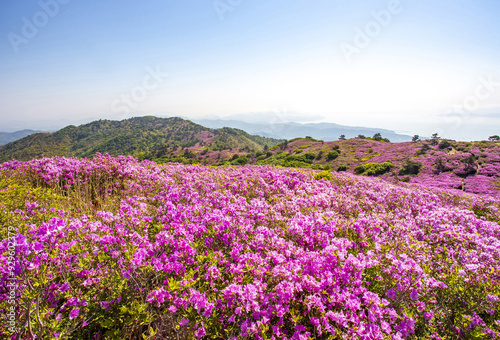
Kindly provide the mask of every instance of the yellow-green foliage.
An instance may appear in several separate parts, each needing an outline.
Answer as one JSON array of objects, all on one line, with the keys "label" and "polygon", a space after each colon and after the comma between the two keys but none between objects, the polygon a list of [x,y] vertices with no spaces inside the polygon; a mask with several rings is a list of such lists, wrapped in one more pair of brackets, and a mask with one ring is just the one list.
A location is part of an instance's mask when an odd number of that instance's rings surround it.
[{"label": "yellow-green foliage", "polygon": [[368,155],[361,159],[361,161],[367,161],[373,158],[381,155],[381,153],[378,154]]},{"label": "yellow-green foliage", "polygon": [[330,171],[326,170],[318,173],[314,174],[314,178],[317,180],[325,179],[326,180],[331,180],[332,178]]}]

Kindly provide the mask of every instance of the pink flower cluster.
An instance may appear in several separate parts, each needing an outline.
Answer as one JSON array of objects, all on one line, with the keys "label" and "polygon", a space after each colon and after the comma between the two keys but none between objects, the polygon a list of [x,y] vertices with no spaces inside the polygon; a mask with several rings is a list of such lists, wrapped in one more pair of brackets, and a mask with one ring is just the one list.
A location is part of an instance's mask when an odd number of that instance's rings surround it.
[{"label": "pink flower cluster", "polygon": [[355,163],[348,158],[344,160],[351,170],[358,165],[371,162],[381,163],[389,162],[395,165],[394,174],[388,173],[381,176],[388,179],[397,174],[397,168],[401,169],[409,161],[420,163],[421,167],[418,174],[407,177],[411,183],[418,183],[430,187],[459,190],[464,192],[492,196],[500,199],[500,145],[492,142],[470,142],[472,143],[450,141],[450,147],[440,148],[439,144],[432,145],[431,141],[395,143],[385,143],[368,140],[358,140],[352,139],[341,144],[344,153],[351,153],[356,159]]},{"label": "pink flower cluster", "polygon": [[[177,328],[200,339],[218,333],[220,338],[301,339],[337,337],[355,339],[405,339],[417,335],[423,338],[464,337],[480,334],[490,337],[500,336],[500,217],[498,200],[473,196],[461,196],[416,185],[395,185],[376,179],[336,173],[331,180],[314,180],[313,171],[287,170],[264,166],[225,168],[140,163],[130,157],[113,158],[100,155],[93,159],[56,158],[4,163],[1,167],[3,176],[12,179],[29,179],[33,185],[58,189],[71,197],[79,191],[94,190],[116,204],[84,214],[61,208],[50,209],[41,202],[27,200],[17,213],[26,225],[17,246],[21,300],[27,303],[37,301],[42,314],[55,317],[52,331],[64,337],[69,329],[90,336],[108,329],[126,329],[126,316],[148,314],[147,324],[160,328],[161,315],[169,315]],[[5,265],[8,241],[0,242],[0,309],[5,308],[7,273]],[[0,321],[0,333],[7,334],[6,321]],[[105,323],[106,318],[113,318],[118,325]]]}]

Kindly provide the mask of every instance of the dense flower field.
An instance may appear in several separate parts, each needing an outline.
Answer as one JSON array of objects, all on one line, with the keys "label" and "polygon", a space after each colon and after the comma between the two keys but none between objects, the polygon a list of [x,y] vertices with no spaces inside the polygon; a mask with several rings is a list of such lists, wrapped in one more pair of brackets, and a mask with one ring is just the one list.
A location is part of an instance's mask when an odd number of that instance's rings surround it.
[{"label": "dense flower field", "polygon": [[[0,165],[0,276],[0,336],[13,339],[417,339],[491,339],[500,335],[500,201],[493,198],[456,194],[413,184],[391,184],[376,178],[360,177],[345,173],[330,173],[259,166],[217,168],[197,166],[161,165],[128,157],[114,158],[98,155],[93,159],[49,158],[23,162],[11,161]],[[8,281],[13,274],[18,284],[13,293]],[[8,250],[14,239],[16,244],[14,255]],[[15,317],[6,316],[13,305]]]},{"label": "dense flower field", "polygon": [[[288,155],[300,158],[306,155],[312,156],[314,165],[328,165],[335,170],[342,164],[348,172],[356,172],[357,166],[375,163],[379,164],[388,163],[392,166],[388,171],[374,174],[390,181],[394,180],[420,184],[430,188],[439,188],[489,196],[500,198],[500,143],[487,141],[475,142],[459,142],[448,140],[434,143],[430,140],[416,142],[388,143],[363,139],[352,139],[334,142],[321,142],[305,138],[287,142],[283,151]],[[403,171],[409,162],[420,165],[414,172]],[[274,158],[268,158],[256,162],[268,164]],[[338,155],[328,161],[328,155],[331,151]],[[276,147],[274,153],[280,153],[280,147]],[[303,167],[309,164],[303,164],[298,167]]]},{"label": "dense flower field", "polygon": [[[425,152],[421,151],[428,142],[386,144],[386,143],[371,142],[373,153],[377,155],[369,160],[377,162],[391,162],[402,164],[408,160],[408,155],[412,155],[411,160],[422,164],[422,168],[417,176],[411,176],[411,183],[418,183],[426,186],[447,189],[457,189],[465,192],[492,196],[500,199],[500,145],[492,142],[480,142],[468,143],[451,141],[449,147],[442,148],[438,145],[432,146]],[[356,157],[366,156],[366,147],[357,150]]]}]

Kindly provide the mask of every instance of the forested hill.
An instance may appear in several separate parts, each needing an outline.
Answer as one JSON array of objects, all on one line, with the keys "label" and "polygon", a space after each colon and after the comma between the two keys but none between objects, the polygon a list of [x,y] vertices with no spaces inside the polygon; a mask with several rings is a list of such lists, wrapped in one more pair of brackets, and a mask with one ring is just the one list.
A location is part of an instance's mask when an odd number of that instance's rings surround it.
[{"label": "forested hill", "polygon": [[31,135],[0,147],[0,162],[7,161],[12,159],[27,160],[40,157],[65,156],[90,157],[97,152],[108,153],[113,156],[124,155],[131,155],[141,158],[154,158],[161,157],[167,150],[198,147],[210,151],[220,151],[236,148],[252,152],[263,150],[266,146],[271,147],[277,145],[281,140],[251,135],[241,130],[232,128],[210,129],[180,118],[160,118],[148,116],[133,118],[121,121],[100,120],[79,126],[68,126],[54,133],[39,133]]}]

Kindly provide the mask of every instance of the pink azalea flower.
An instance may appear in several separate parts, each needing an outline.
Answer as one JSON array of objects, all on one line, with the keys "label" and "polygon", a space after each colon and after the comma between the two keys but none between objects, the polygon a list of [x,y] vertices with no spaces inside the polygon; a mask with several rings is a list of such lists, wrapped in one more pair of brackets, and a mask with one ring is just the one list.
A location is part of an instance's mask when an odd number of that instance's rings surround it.
[{"label": "pink azalea flower", "polygon": [[69,319],[72,320],[77,317],[78,317],[79,313],[79,309],[78,308],[74,308],[73,311],[72,309],[69,315]]}]

